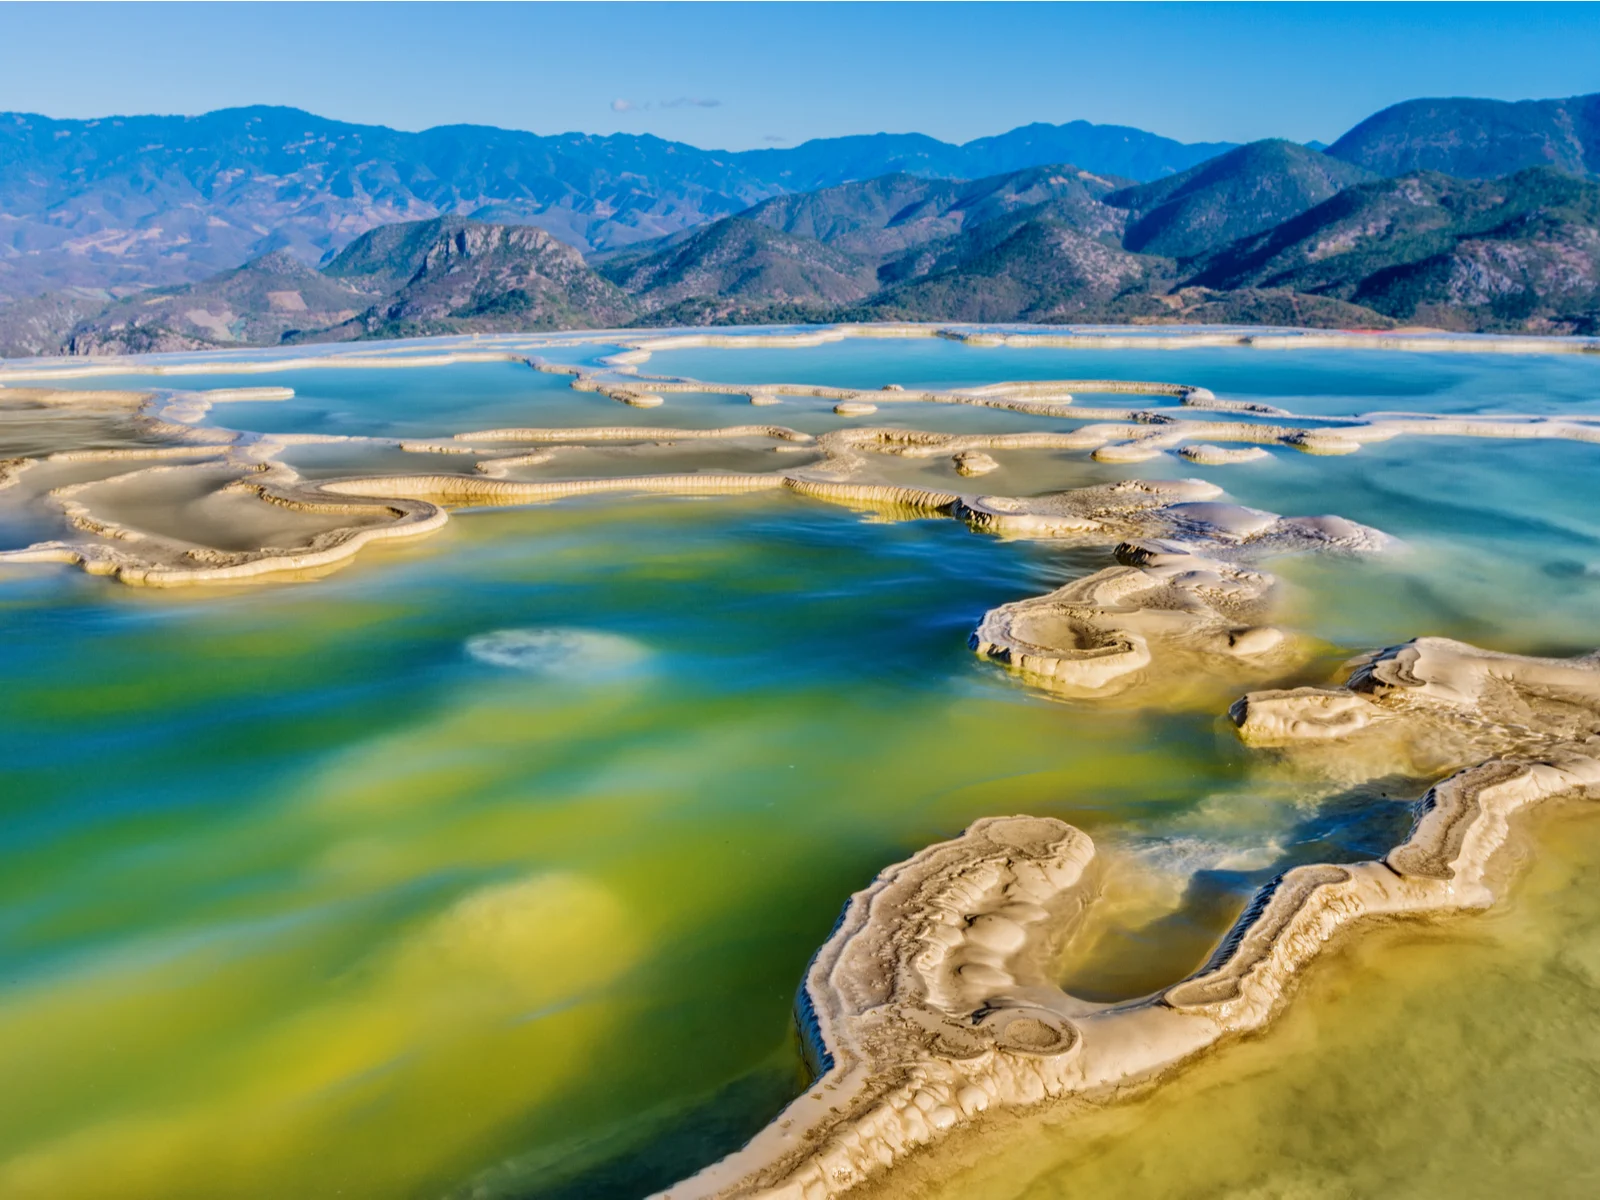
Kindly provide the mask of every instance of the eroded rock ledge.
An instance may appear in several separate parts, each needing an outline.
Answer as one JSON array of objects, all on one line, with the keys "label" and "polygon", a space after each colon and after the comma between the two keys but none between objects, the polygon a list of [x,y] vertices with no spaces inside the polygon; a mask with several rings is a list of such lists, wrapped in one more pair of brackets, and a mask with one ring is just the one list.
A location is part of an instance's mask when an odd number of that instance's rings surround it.
[{"label": "eroded rock ledge", "polygon": [[1087,835],[1056,819],[991,817],[887,870],[854,897],[806,974],[796,1013],[818,1076],[812,1086],[744,1149],[661,1194],[666,1200],[758,1196],[811,1200],[840,1194],[991,1108],[1056,1100],[1109,1101],[1126,1088],[1149,1083],[1227,1037],[1261,1027],[1279,1010],[1299,972],[1350,923],[1372,916],[1440,914],[1487,906],[1494,898],[1492,867],[1518,810],[1555,796],[1600,796],[1600,655],[1556,661],[1493,653],[1442,639],[1422,639],[1363,659],[1343,687],[1254,693],[1232,711],[1245,742],[1285,750],[1340,742],[1345,759],[1367,757],[1380,770],[1384,744],[1361,744],[1367,734],[1404,728],[1409,739],[1440,740],[1439,755],[1479,757],[1434,785],[1418,804],[1414,831],[1379,862],[1296,866],[1262,889],[1199,973],[1155,995],[1129,1003],[1097,1006],[1062,991],[1047,974],[1052,958],[1093,914],[1094,847]]}]

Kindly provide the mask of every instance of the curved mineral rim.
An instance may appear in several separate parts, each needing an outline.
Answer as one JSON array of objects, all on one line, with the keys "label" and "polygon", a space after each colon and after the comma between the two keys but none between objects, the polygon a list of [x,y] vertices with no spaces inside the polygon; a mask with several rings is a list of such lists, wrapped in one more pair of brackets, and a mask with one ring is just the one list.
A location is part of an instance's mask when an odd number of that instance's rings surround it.
[{"label": "curved mineral rim", "polygon": [[443,509],[427,501],[390,497],[366,503],[335,500],[317,488],[301,487],[285,467],[275,482],[243,475],[220,490],[252,492],[261,501],[300,511],[344,513],[386,518],[383,524],[342,527],[311,536],[303,546],[289,548],[263,547],[254,551],[218,551],[138,531],[96,516],[73,496],[81,488],[157,471],[180,470],[172,467],[154,467],[53,491],[51,498],[73,526],[106,540],[93,542],[48,541],[0,554],[0,562],[72,564],[91,574],[110,576],[125,584],[158,587],[253,581],[262,577],[313,573],[343,564],[372,542],[425,535],[440,529],[448,518]]},{"label": "curved mineral rim", "polygon": [[1572,659],[1539,658],[1488,651],[1448,638],[1424,637],[1355,659],[1348,680],[1340,687],[1260,691],[1245,696],[1229,710],[1243,741],[1257,747],[1288,747],[1353,740],[1369,732],[1415,740],[1453,734],[1462,746],[1476,748],[1476,758],[1495,753],[1529,752],[1581,742],[1600,733],[1600,652]]},{"label": "curved mineral rim", "polygon": [[[1497,654],[1441,639],[1424,639],[1373,655],[1344,691],[1362,702],[1417,710],[1503,735],[1496,711],[1559,709],[1557,726],[1533,731],[1546,743],[1538,755],[1495,755],[1436,783],[1416,806],[1417,821],[1409,837],[1379,862],[1296,866],[1261,889],[1199,973],[1155,995],[1122,1005],[1092,1005],[1063,991],[1047,978],[1051,954],[1078,929],[1092,905],[1093,845],[1080,830],[1049,818],[989,818],[885,871],[852,900],[806,973],[796,1015],[818,1078],[748,1146],[662,1193],[664,1200],[755,1196],[811,1200],[840,1194],[992,1107],[1068,1098],[1109,1102],[1123,1089],[1152,1081],[1229,1036],[1262,1027],[1277,1013],[1302,969],[1350,923],[1371,916],[1437,914],[1487,906],[1495,897],[1488,872],[1518,810],[1556,796],[1600,796],[1600,656],[1556,661]],[[1293,723],[1275,719],[1276,738],[1329,737],[1311,689],[1247,697],[1233,712],[1248,741],[1255,704],[1276,713],[1303,700],[1313,732],[1297,736]],[[1341,718],[1335,725],[1347,733],[1362,727]]]},{"label": "curved mineral rim", "polygon": [[[680,430],[657,426],[521,427],[471,431],[440,441],[282,434],[259,436],[195,426],[212,406],[223,401],[285,399],[290,389],[238,388],[207,392],[111,393],[151,430],[186,445],[53,454],[42,461],[181,457],[209,450],[242,472],[231,488],[253,492],[265,502],[303,511],[351,511],[388,520],[319,534],[304,546],[223,553],[126,528],[93,513],[65,487],[49,494],[71,523],[99,541],[47,542],[0,554],[0,562],[69,562],[132,584],[172,586],[310,573],[341,565],[374,540],[430,533],[447,521],[446,505],[520,504],[607,493],[702,495],[779,489],[894,516],[949,515],[1001,536],[1067,538],[1108,545],[1125,536],[1158,535],[1227,541],[1290,525],[1269,514],[1211,503],[1221,490],[1200,481],[1155,484],[1138,481],[1029,498],[978,496],[862,480],[867,452],[918,457],[956,452],[962,462],[993,463],[977,447],[1026,449],[1102,445],[1107,433],[946,435],[899,429],[844,429],[816,437],[785,426],[749,424],[721,428]],[[757,473],[696,472],[573,479],[519,480],[508,476],[516,467],[545,463],[565,446],[640,442],[646,447],[731,439],[766,439],[783,449],[820,454],[822,459],[798,470]],[[475,474],[368,476],[306,484],[276,457],[287,445],[328,440],[390,444],[406,451],[465,454],[476,457]],[[71,405],[73,393],[48,388],[16,393],[29,402]],[[1198,390],[1176,385],[1117,382],[1105,388],[1193,395]],[[1037,393],[1060,389],[1048,383],[995,385],[978,391]],[[33,460],[5,463],[0,484],[14,483]]]},{"label": "curved mineral rim", "polygon": [[1366,332],[1288,328],[1242,327],[1143,332],[1070,327],[1048,332],[1028,326],[980,326],[927,323],[891,323],[883,324],[848,324],[789,331],[777,330],[744,334],[669,332],[647,337],[614,336],[605,340],[624,347],[610,362],[631,367],[646,362],[655,352],[691,348],[804,348],[856,338],[940,338],[978,347],[1102,349],[1187,349],[1205,347],[1239,347],[1270,350],[1337,348],[1417,352],[1558,354],[1569,353],[1600,353],[1600,338],[1545,336],[1470,335],[1439,333]]},{"label": "curved mineral rim", "polygon": [[[1600,418],[1459,417],[1382,414],[1364,418],[1315,418],[1305,427],[1250,421],[1186,421],[1163,412],[1088,408],[1073,404],[1073,392],[1176,396],[1184,406],[1232,411],[1252,417],[1291,416],[1268,406],[1219,399],[1203,388],[1185,384],[1088,379],[1004,382],[952,391],[914,391],[891,385],[874,391],[815,385],[744,385],[661,378],[639,383],[636,363],[653,349],[690,343],[669,336],[637,341],[611,365],[624,380],[581,366],[548,362],[528,352],[532,347],[616,341],[600,333],[579,339],[520,339],[520,346],[472,341],[273,358],[120,362],[67,367],[0,368],[0,378],[74,378],[129,371],[178,376],[204,371],[260,372],[325,366],[415,368],[474,362],[510,362],[571,378],[571,387],[635,405],[663,404],[665,394],[712,391],[776,400],[778,394],[834,399],[848,412],[882,401],[978,405],[1095,422],[1069,431],[960,436],[889,428],[846,428],[815,436],[779,426],[741,425],[715,431],[629,426],[578,430],[500,429],[457,435],[443,443],[383,438],[353,439],[439,453],[482,453],[466,442],[521,443],[529,449],[488,455],[476,463],[477,480],[450,475],[369,477],[324,483],[287,494],[274,486],[297,482],[288,468],[273,462],[278,449],[316,435],[250,435],[195,425],[218,402],[288,398],[288,388],[231,388],[200,392],[79,393],[53,388],[4,388],[5,398],[53,406],[110,400],[134,408],[149,432],[191,445],[230,446],[239,460],[274,469],[261,498],[290,507],[329,509],[333,496],[387,500],[392,521],[378,528],[336,530],[305,547],[242,554],[180,550],[181,563],[155,561],[131,552],[128,542],[159,551],[164,539],[118,534],[85,510],[68,514],[79,529],[120,543],[50,542],[0,554],[0,562],[67,561],[128,582],[174,585],[318,571],[342,564],[372,540],[432,532],[445,522],[440,504],[522,503],[605,492],[698,494],[779,488],[894,515],[950,512],[982,530],[1009,536],[1062,538],[1175,537],[1207,543],[1236,534],[1193,505],[1193,529],[1163,529],[1112,520],[1085,501],[1088,491],[1027,499],[986,497],[857,480],[872,453],[909,457],[952,456],[958,473],[970,475],[996,466],[989,449],[1087,449],[1104,462],[1139,462],[1173,451],[1208,465],[1250,461],[1270,443],[1317,454],[1339,454],[1405,434],[1567,439],[1600,443]],[[638,439],[656,443],[744,437],[774,439],[780,450],[817,450],[823,460],[801,471],[737,475],[703,472],[618,478],[518,481],[509,472],[549,461],[559,445]],[[693,345],[806,345],[847,337],[945,336],[967,341],[992,335],[951,328],[894,326],[739,336],[693,335]],[[1000,629],[988,643],[1039,667],[1042,677],[1067,679],[1061,669]],[[0,464],[0,489],[15,483],[31,461],[16,458]],[[1111,637],[1125,663],[1141,656],[1130,630]],[[83,455],[158,458],[178,450],[154,446],[147,451],[78,452]],[[1260,633],[1228,651],[1247,654],[1271,635]],[[1350,539],[1330,532],[1338,518],[1320,518],[1328,544]],[[1246,444],[1247,449],[1189,443],[1199,438]]]},{"label": "curved mineral rim", "polygon": [[[781,490],[894,518],[950,516],[986,534],[1116,546],[1121,564],[1051,594],[1000,607],[988,615],[972,639],[973,648],[1064,694],[1103,696],[1124,690],[1151,673],[1191,665],[1223,675],[1279,672],[1301,659],[1301,644],[1260,621],[1272,578],[1227,560],[1261,553],[1311,549],[1372,550],[1389,544],[1383,534],[1336,518],[1287,518],[1217,501],[1222,491],[1206,481],[1129,481],[1031,497],[980,496],[867,481],[865,452],[920,457],[957,450],[958,461],[994,462],[973,447],[1034,448],[1100,444],[1073,434],[946,435],[891,428],[839,430],[816,437],[776,424],[681,430],[651,426],[517,427],[468,431],[441,442],[374,439],[407,451],[463,454],[477,458],[473,474],[371,475],[306,483],[276,457],[284,447],[325,435],[252,435],[170,424],[173,418],[194,422],[218,400],[283,398],[264,389],[235,389],[225,393],[139,393],[145,420],[185,442],[205,438],[205,449],[240,473],[226,490],[250,492],[266,503],[307,512],[360,514],[361,523],[312,536],[303,546],[223,552],[120,526],[76,497],[101,482],[58,488],[47,497],[75,527],[97,540],[47,542],[0,554],[0,562],[69,562],[131,584],[165,587],[306,575],[343,565],[374,540],[432,533],[446,523],[449,506],[526,504],[602,494],[712,495]],[[756,473],[683,472],[672,474],[533,480],[510,477],[516,467],[546,463],[568,446],[629,443],[648,448],[731,439],[765,439],[782,448],[823,456],[801,469]],[[153,458],[196,454],[198,446],[83,453],[94,458]],[[8,464],[0,483],[15,481],[28,462]],[[1117,384],[1117,388],[1150,390],[1167,385]]]},{"label": "curved mineral rim", "polygon": [[[1359,553],[1381,551],[1393,543],[1384,534],[1339,518],[1284,518],[1257,510],[1184,497],[1179,484],[1121,485],[1046,498],[1064,518],[1098,500],[1094,524],[1104,529],[1111,495],[1173,488],[1168,504],[1121,513],[1122,523],[1133,518],[1154,536],[1124,540],[1114,551],[1119,564],[1068,584],[1049,594],[1001,605],[987,613],[969,640],[974,651],[1008,666],[1037,685],[1065,695],[1104,697],[1146,681],[1154,669],[1170,680],[1179,669],[1194,667],[1209,674],[1236,678],[1283,672],[1306,659],[1306,644],[1265,622],[1275,581],[1270,574],[1242,565],[1241,558],[1314,550]],[[1010,520],[1047,521],[1036,500],[1020,514],[998,513],[1002,533]],[[1040,531],[1062,537],[1071,527],[1042,524]],[[987,498],[986,513],[997,508],[995,498]]]},{"label": "curved mineral rim", "polygon": [[971,648],[1052,690],[1081,694],[1104,694],[1132,683],[1152,665],[1153,652],[1167,658],[1182,652],[1196,658],[1231,661],[1260,668],[1289,666],[1303,657],[1282,630],[1258,623],[1273,581],[1271,576],[1194,553],[1180,543],[1127,542],[1116,549],[1121,566],[1106,569],[1042,596],[1002,605],[988,612],[970,639]]}]

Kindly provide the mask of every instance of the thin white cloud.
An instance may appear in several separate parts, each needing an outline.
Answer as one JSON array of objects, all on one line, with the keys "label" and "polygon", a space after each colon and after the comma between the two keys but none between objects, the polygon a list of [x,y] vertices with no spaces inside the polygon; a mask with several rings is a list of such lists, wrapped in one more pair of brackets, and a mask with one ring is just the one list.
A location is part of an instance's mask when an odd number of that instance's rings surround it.
[{"label": "thin white cloud", "polygon": [[688,96],[681,96],[670,100],[656,101],[640,101],[624,98],[617,98],[611,101],[610,107],[613,112],[619,113],[688,107],[713,108],[719,107],[723,104],[719,99]]}]

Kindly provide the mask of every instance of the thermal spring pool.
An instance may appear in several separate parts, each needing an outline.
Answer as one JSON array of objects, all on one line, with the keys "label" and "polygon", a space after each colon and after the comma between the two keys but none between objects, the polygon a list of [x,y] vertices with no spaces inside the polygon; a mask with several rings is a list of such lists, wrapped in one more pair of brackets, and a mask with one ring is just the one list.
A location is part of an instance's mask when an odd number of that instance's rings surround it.
[{"label": "thermal spring pool", "polygon": [[24,1200],[335,1197],[543,1198],[839,1195],[1010,1200],[1103,1196],[1592,1195],[1600,1175],[1600,851],[1600,603],[1600,354],[1482,339],[1112,338],[915,329],[689,336],[545,335],[248,354],[0,364],[0,1195]]}]

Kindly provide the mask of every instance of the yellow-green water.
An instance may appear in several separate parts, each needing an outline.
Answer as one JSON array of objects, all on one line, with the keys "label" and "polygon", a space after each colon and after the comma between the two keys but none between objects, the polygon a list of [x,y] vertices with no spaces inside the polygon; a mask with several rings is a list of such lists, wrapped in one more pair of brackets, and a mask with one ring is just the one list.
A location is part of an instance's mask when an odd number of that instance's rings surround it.
[{"label": "yellow-green water", "polygon": [[[437,537],[365,551],[354,565],[319,582],[154,594],[44,566],[0,570],[0,1196],[11,1197],[638,1197],[737,1147],[801,1086],[789,1009],[801,972],[847,896],[882,867],[986,814],[1033,811],[1081,824],[1118,864],[1106,934],[1072,970],[1079,994],[1133,996],[1191,971],[1255,887],[1289,863],[1377,854],[1407,827],[1406,798],[1375,788],[1331,795],[1250,761],[1218,719],[1233,693],[1206,689],[1182,707],[1139,710],[1058,703],[972,657],[965,638],[985,610],[1106,565],[1110,553],[993,541],[941,520],[886,523],[788,495],[689,500],[610,499],[457,514]],[[1598,1108],[1585,1068],[1557,1069],[1560,1046],[1582,1064],[1595,1011],[1584,973],[1599,860],[1592,821],[1546,828],[1546,855],[1502,913],[1362,940],[1315,970],[1284,1023],[1147,1100],[1104,1115],[985,1126],[930,1163],[1002,1158],[945,1186],[950,1196],[1426,1194],[1436,1178],[1461,1195],[1514,1166],[1541,1191],[1564,1194],[1595,1170],[1579,1131]],[[1312,679],[1351,652],[1430,632],[1514,651],[1568,653],[1600,644],[1600,536],[1594,446],[1412,438],[1325,460],[1277,450],[1269,463],[1209,469],[1173,460],[1112,468],[1071,453],[1011,455],[981,490],[1019,493],[1137,475],[1210,477],[1239,500],[1290,514],[1336,512],[1400,535],[1411,548],[1385,562],[1304,558],[1271,564],[1287,585],[1285,623],[1322,640]],[[650,368],[730,381],[940,384],[1097,375],[1169,379],[1303,411],[1600,411],[1600,361],[1363,354],[988,352],[941,343],[867,343],[788,351],[664,353]],[[734,397],[688,396],[643,416],[522,368],[494,365],[395,372],[319,371],[184,381],[185,386],[287,383],[295,402],[218,407],[210,421],[238,428],[434,436],[493,425],[783,422],[811,430],[838,426],[823,400],[754,411]],[[1055,428],[1044,418],[905,404],[871,419],[926,428]],[[599,672],[538,652],[552,628],[606,658]],[[496,661],[479,638],[533,630],[527,657]],[[21,545],[34,526],[0,491],[0,536]],[[913,1167],[893,1187],[931,1188]]]}]

